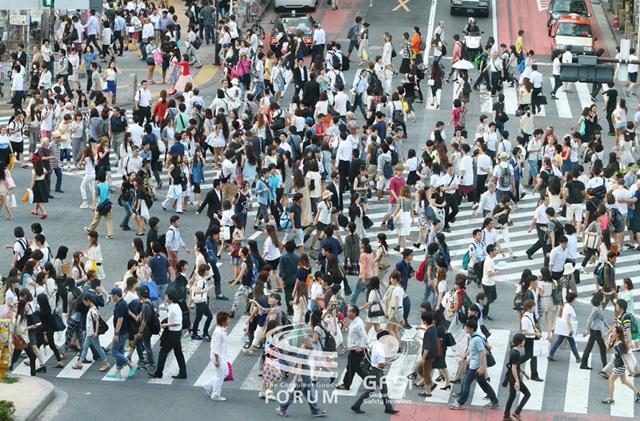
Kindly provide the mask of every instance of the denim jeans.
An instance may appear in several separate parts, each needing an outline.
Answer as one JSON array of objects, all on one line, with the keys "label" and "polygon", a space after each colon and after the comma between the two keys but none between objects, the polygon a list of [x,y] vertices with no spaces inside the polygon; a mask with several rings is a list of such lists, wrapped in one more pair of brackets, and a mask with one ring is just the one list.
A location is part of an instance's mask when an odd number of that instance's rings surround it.
[{"label": "denim jeans", "polygon": [[71,162],[71,149],[69,148],[65,148],[60,150],[60,165],[62,166],[63,162],[64,164],[65,158],[70,164]]},{"label": "denim jeans", "polygon": [[[121,369],[130,363],[129,359],[124,355],[125,344],[128,340],[128,333],[123,334],[121,332],[118,336],[118,342],[112,342],[111,347],[111,355],[115,358],[116,362],[116,368]],[[122,322],[126,324],[126,321]]]},{"label": "denim jeans", "polygon": [[93,334],[87,333],[84,341],[82,351],[80,357],[80,361],[85,360],[90,346],[93,345],[96,350],[97,350],[99,355],[103,362],[107,362],[107,357],[105,353],[100,344],[99,337],[93,337]]},{"label": "denim jeans", "polygon": [[[360,294],[364,291],[366,290],[369,281],[364,279],[358,279],[357,281],[350,300],[350,304],[352,305],[356,305],[358,299]],[[365,297],[365,301],[367,301],[368,297]]]},{"label": "denim jeans", "polygon": [[558,347],[563,343],[565,339],[568,341],[572,352],[576,359],[577,359],[581,358],[577,350],[575,339],[572,337],[567,336],[559,335],[557,339],[550,349],[549,354],[550,357],[553,357]]},{"label": "denim jeans", "polygon": [[211,42],[215,42],[214,32],[214,28],[213,25],[204,25],[204,29],[205,41],[208,46]]},{"label": "denim jeans", "polygon": [[62,169],[60,167],[53,169],[53,170],[56,176],[55,190],[57,191],[61,190],[62,180],[63,172],[62,174]]},{"label": "denim jeans", "polygon": [[[159,301],[163,303],[164,306],[164,298],[166,293],[167,287],[168,289],[168,284],[161,284],[163,285],[157,284],[158,297]],[[158,310],[158,308],[155,309]]]},{"label": "denim jeans", "polygon": [[437,295],[435,292],[435,288],[433,286],[429,286],[425,280],[425,290],[422,301],[428,301],[432,306],[432,308],[435,308],[435,306]]},{"label": "denim jeans", "polygon": [[411,302],[409,297],[408,295],[404,297],[403,302],[403,309],[404,311],[403,318],[405,322],[405,326],[409,325],[408,318],[411,308]]},{"label": "denim jeans", "polygon": [[497,403],[498,401],[497,397],[494,390],[489,384],[486,379],[485,375],[477,375],[477,369],[467,368],[464,376],[462,382],[462,386],[458,402],[460,405],[464,405],[468,398],[470,391],[471,385],[475,379],[481,388],[489,397],[492,403]]},{"label": "denim jeans", "polygon": [[309,405],[310,409],[312,413],[316,413],[319,409],[317,404],[318,398],[317,394],[313,387],[313,385],[310,376],[303,376],[303,383],[297,384],[293,392],[289,394],[286,403],[280,404],[280,408],[284,411],[294,402],[294,400],[300,396],[297,392],[301,392],[307,401]]},{"label": "denim jeans", "polygon": [[263,95],[263,92],[265,88],[265,86],[264,82],[261,82],[257,81],[259,82],[254,82],[254,88],[253,93],[255,100],[261,99]]},{"label": "denim jeans", "polygon": [[131,202],[123,201],[123,207],[125,211],[125,215],[121,223],[120,224],[121,227],[128,227],[130,218],[132,215],[132,206]]},{"label": "denim jeans", "polygon": [[137,352],[138,356],[140,362],[144,361],[144,355],[143,350],[145,350],[147,356],[146,361],[147,365],[155,365],[153,350],[151,344],[151,335],[146,328],[143,333],[142,338],[136,335],[134,343],[135,348]]}]

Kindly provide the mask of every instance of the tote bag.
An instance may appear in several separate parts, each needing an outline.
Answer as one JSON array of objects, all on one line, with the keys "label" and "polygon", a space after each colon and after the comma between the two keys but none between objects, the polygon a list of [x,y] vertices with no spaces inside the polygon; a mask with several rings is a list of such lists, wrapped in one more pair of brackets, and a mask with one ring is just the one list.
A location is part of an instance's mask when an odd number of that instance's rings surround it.
[{"label": "tote bag", "polygon": [[535,357],[545,357],[549,355],[549,352],[550,344],[548,341],[544,340],[535,340],[534,342],[533,355]]}]

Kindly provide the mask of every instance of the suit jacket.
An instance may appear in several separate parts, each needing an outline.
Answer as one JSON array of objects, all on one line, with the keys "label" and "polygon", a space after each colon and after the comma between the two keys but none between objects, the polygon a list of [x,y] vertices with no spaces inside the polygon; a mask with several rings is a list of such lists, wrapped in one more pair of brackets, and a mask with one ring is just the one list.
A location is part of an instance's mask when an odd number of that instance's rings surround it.
[{"label": "suit jacket", "polygon": [[343,196],[341,191],[338,187],[336,190],[336,185],[332,182],[331,181],[327,187],[327,190],[331,191],[333,195],[332,194],[331,200],[332,206],[336,208],[339,212],[343,211],[344,207],[343,200]]},{"label": "suit jacket", "polygon": [[303,67],[295,67],[293,70],[293,76],[294,84],[297,86],[301,87],[309,80],[306,66],[301,66]]},{"label": "suit jacket", "polygon": [[318,82],[314,80],[309,80],[304,86],[303,95],[303,99],[309,104],[311,108],[314,108],[316,104],[319,100],[320,90],[320,86]]},{"label": "suit jacket", "polygon": [[207,212],[207,216],[211,219],[213,218],[214,214],[220,215],[222,211],[221,199],[218,196],[215,189],[211,189],[207,194],[199,207],[197,212],[201,213],[204,208],[208,206]]}]

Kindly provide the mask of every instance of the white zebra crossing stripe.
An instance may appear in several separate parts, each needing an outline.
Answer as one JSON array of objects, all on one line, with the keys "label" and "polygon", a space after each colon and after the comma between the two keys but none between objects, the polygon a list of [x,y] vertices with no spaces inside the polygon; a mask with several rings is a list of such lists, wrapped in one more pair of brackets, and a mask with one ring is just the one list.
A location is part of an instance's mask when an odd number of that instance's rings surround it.
[{"label": "white zebra crossing stripe", "polygon": [[[591,100],[591,93],[589,87],[586,83],[580,82],[576,82],[575,85],[582,109],[590,107],[593,103]],[[581,113],[576,115],[576,121]]]},{"label": "white zebra crossing stripe", "polygon": [[[156,378],[148,380],[148,383],[155,384],[161,384],[168,385],[172,384],[175,379],[172,378],[173,375],[177,375],[179,372],[179,368],[178,363],[173,352],[170,352],[167,359],[162,375],[162,378]],[[187,331],[184,335],[182,330],[182,342],[181,340],[182,351],[184,356],[187,372],[188,374],[188,362],[203,342],[204,341],[198,341],[190,340],[190,333]],[[158,364],[156,355],[156,365]]]},{"label": "white zebra crossing stripe", "polygon": [[[493,367],[489,367],[484,377],[491,377],[491,384],[497,396],[498,392],[498,388],[501,382],[501,376],[510,347],[509,345],[511,334],[509,330],[492,330],[488,341],[492,348],[491,352],[495,359],[496,363]],[[472,399],[470,405],[477,406],[485,405],[488,401],[484,400],[485,394],[476,381]]]},{"label": "white zebra crossing stripe", "polygon": [[[569,357],[569,368],[567,378],[567,391],[571,392],[565,394],[564,411],[577,413],[588,414],[590,380],[591,370],[584,370],[580,369],[580,364],[576,363],[572,356]],[[598,367],[600,365],[598,352],[591,352],[589,366],[593,368],[593,363],[596,359]],[[576,336],[583,337],[580,331]],[[545,358],[538,358],[539,361]]]},{"label": "white zebra crossing stripe", "polygon": [[[545,382],[527,381],[527,386],[531,392],[531,396],[526,406],[527,409],[542,411],[543,409]],[[538,376],[543,379],[547,379],[549,375],[548,370],[548,365],[549,363],[545,356],[541,357],[537,357],[537,362]],[[531,377],[530,363],[527,363],[528,368],[526,371]],[[524,370],[524,365],[521,366]]]},{"label": "white zebra crossing stripe", "polygon": [[[97,366],[96,361],[90,360],[93,362],[85,365],[84,363],[81,369],[73,369],[72,367],[77,363],[79,356],[78,357],[68,358],[68,363],[57,376],[63,378],[71,378],[78,379],[82,377],[95,363]],[[110,346],[113,336],[114,329],[113,326],[113,316],[106,322],[109,327],[108,331],[104,334],[99,336],[100,346],[105,347]],[[91,358],[91,350],[87,354],[87,358]],[[100,366],[105,361],[99,361]]]},{"label": "white zebra crossing stripe", "polygon": [[[566,94],[563,89],[559,89],[556,93],[557,100],[553,100],[550,94],[548,99],[556,104],[558,116],[562,118],[572,118],[571,106],[570,105]],[[549,86],[554,86],[555,81],[553,77],[551,77],[550,80],[551,85]]]}]

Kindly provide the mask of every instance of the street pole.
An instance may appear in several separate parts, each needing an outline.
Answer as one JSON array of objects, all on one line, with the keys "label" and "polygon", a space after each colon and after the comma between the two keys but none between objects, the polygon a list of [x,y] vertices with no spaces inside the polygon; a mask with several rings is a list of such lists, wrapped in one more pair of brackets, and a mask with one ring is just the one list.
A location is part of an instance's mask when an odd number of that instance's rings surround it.
[{"label": "street pole", "polygon": [[[623,82],[628,82],[628,70],[627,63],[624,62],[629,60],[628,59],[630,48],[630,40],[626,39],[622,39],[620,42],[620,60],[619,64],[620,64],[618,72],[618,81]],[[605,60],[601,56],[598,61]],[[616,58],[608,60],[614,60],[615,63]]]}]

